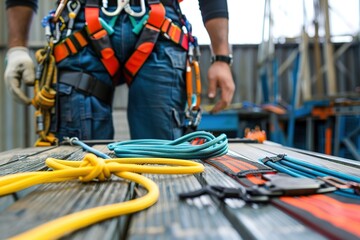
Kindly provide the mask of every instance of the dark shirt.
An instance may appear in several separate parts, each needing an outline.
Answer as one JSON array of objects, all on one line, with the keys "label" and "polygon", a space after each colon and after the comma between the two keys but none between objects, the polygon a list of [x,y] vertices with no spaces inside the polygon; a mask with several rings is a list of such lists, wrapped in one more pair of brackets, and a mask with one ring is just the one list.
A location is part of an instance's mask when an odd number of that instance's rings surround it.
[{"label": "dark shirt", "polygon": [[31,7],[36,13],[38,6],[38,1],[36,0],[5,0],[6,8],[7,8],[15,6],[26,6]]},{"label": "dark shirt", "polygon": [[[225,0],[198,0],[199,2],[200,12],[201,10],[203,21],[204,23],[209,20],[215,18],[228,18],[228,14],[227,1]],[[26,6],[31,7],[36,13],[38,6],[38,1],[36,0],[6,0],[5,5],[6,3],[6,8],[12,7],[15,6]]]}]

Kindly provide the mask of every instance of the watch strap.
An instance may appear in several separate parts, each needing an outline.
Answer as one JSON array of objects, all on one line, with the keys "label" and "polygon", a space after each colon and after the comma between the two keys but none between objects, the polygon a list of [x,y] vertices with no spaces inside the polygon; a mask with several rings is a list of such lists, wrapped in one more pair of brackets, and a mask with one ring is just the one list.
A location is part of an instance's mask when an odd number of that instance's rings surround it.
[{"label": "watch strap", "polygon": [[230,65],[232,65],[233,60],[232,55],[215,55],[211,57],[211,63],[215,63],[213,62],[218,61],[224,62]]}]

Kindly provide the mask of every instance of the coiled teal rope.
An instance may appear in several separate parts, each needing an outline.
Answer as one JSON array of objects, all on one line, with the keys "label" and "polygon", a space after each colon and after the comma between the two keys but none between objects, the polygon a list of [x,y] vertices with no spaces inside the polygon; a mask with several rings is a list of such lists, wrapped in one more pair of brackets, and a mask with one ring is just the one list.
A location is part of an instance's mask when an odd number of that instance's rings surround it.
[{"label": "coiled teal rope", "polygon": [[[222,134],[217,137],[208,132],[202,131],[198,131],[191,133],[174,140],[170,140],[148,139],[124,141],[108,144],[108,149],[114,151],[115,155],[120,158],[127,157],[153,157],[170,158],[193,159],[206,159],[212,157],[220,156],[226,154],[228,151],[228,140],[226,135]],[[203,144],[197,145],[193,145],[189,142],[198,138],[206,140]]]}]

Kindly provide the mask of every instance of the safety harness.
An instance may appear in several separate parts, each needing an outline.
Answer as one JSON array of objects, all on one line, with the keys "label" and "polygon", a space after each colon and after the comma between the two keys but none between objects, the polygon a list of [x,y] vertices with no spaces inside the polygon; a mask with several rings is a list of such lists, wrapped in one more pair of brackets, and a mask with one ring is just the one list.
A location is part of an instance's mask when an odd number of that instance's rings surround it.
[{"label": "safety harness", "polygon": [[[302,178],[293,177],[283,173],[279,173],[275,170],[260,163],[254,162],[244,158],[227,154],[223,156],[209,159],[204,161],[235,179],[240,184],[238,188],[208,185],[198,191],[180,194],[180,198],[192,198],[200,196],[204,194],[208,194],[222,200],[229,198],[237,198],[252,203],[270,203],[312,228],[331,239],[358,239],[360,236],[360,230],[358,227],[360,223],[360,211],[359,200],[352,198],[344,198],[332,193],[339,190],[338,185],[322,179]],[[352,184],[347,186],[351,189]],[[267,161],[272,162],[267,157]]]},{"label": "safety harness", "polygon": [[[55,58],[57,63],[65,59],[66,57],[74,55],[90,44],[92,48],[99,57],[110,76],[114,77],[121,69],[120,63],[116,57],[110,41],[108,32],[103,26],[99,18],[99,12],[101,8],[99,5],[99,0],[86,0],[85,11],[86,28],[80,31],[75,32],[57,44],[54,49]],[[149,15],[140,35],[134,52],[125,63],[123,67],[123,72],[127,82],[130,86],[132,80],[151,53],[161,32],[167,38],[180,46],[185,50],[189,50],[189,42],[192,38],[179,27],[173,23],[171,19],[165,17],[165,8],[160,0],[146,0],[150,9]],[[115,81],[114,86],[119,85]]]},{"label": "safety harness", "polygon": [[[158,39],[160,34],[172,41],[188,52],[188,56],[186,72],[187,108],[185,112],[188,120],[186,124],[187,133],[195,130],[201,119],[200,103],[201,95],[201,83],[198,59],[200,54],[197,40],[191,33],[191,26],[183,14],[182,18],[184,29],[178,26],[165,16],[166,11],[164,6],[160,0],[145,0],[150,10],[147,17],[142,19],[143,25],[141,32],[138,25],[139,37],[133,53],[124,64],[120,64],[116,56],[110,40],[111,28],[103,19],[99,18],[101,10],[106,11],[99,4],[99,0],[85,0],[85,7],[85,27],[79,31],[72,31],[76,16],[80,10],[81,4],[80,0],[61,0],[56,11],[52,11],[42,21],[49,42],[46,53],[52,57],[45,57],[46,63],[41,59],[37,60],[42,72],[41,76],[50,76],[54,78],[46,88],[50,90],[54,83],[63,83],[72,86],[78,91],[94,96],[105,103],[111,104],[114,87],[120,84],[120,75],[124,76],[128,85],[130,84],[151,53]],[[108,86],[87,73],[60,72],[57,80],[55,63],[59,63],[68,57],[76,55],[85,47],[91,47],[113,80],[112,86]],[[37,95],[41,92],[42,85],[36,88],[34,105],[37,109],[37,131],[41,138],[35,145],[39,146],[54,145],[57,141],[53,134],[49,133],[50,119],[49,111],[54,105],[56,91],[52,89],[51,96],[47,96],[51,101],[51,107],[47,104],[47,113],[37,99],[41,99]],[[128,14],[131,10],[129,0],[124,0],[115,12],[119,14],[123,6]],[[49,58],[52,66],[50,73],[45,66]],[[60,41],[61,31],[66,30],[67,37]],[[195,75],[196,83],[196,91],[193,95],[193,75]],[[65,8],[69,13],[63,18],[62,13]],[[41,127],[41,122],[45,120],[45,128]],[[113,21],[116,17],[113,12]]]}]

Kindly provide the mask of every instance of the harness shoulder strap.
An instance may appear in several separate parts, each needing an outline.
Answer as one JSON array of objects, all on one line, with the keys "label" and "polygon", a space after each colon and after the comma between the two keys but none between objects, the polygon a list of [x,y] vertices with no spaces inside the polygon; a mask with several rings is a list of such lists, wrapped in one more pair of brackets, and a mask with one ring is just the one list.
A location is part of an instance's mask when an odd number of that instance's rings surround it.
[{"label": "harness shoulder strap", "polygon": [[151,53],[158,38],[160,31],[162,25],[165,19],[165,9],[160,0],[149,0],[148,2],[150,9],[149,17],[147,22],[142,31],[138,41],[136,45],[136,49],[134,53],[130,57],[125,64],[125,69],[124,74],[128,85],[130,85],[133,78],[147,59]]},{"label": "harness shoulder strap", "polygon": [[99,13],[100,9],[98,0],[87,0],[85,7],[85,18],[87,26],[87,29],[89,36],[93,49],[99,57],[104,66],[112,77],[118,72],[120,65],[118,60],[115,55],[115,53],[111,45],[111,42],[107,31],[103,28],[99,19]]}]

